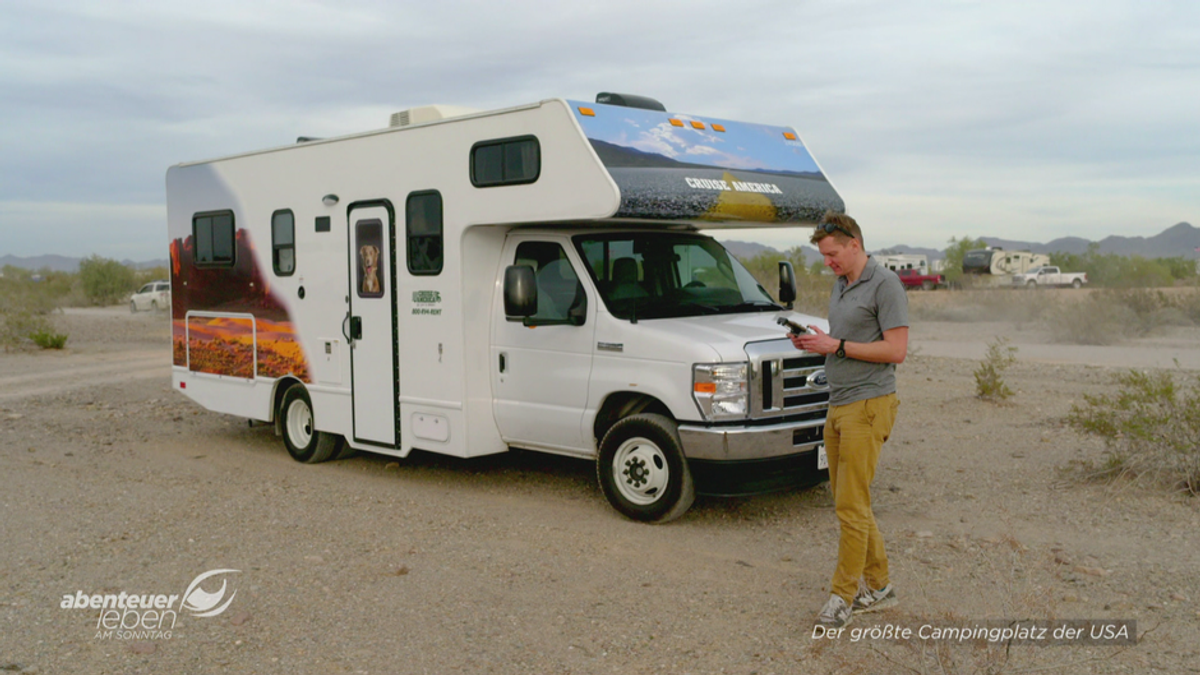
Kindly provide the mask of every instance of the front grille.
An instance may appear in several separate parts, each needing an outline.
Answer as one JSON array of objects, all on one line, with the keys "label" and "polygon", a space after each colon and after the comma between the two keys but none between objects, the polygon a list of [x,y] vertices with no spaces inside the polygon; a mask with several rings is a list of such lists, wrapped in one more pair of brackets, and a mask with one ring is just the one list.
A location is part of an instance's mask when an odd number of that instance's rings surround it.
[{"label": "front grille", "polygon": [[782,417],[793,418],[800,414],[822,411],[828,407],[829,393],[827,384],[819,384],[820,377],[814,377],[824,373],[825,356],[796,351],[790,342],[785,340],[774,340],[769,342],[748,344],[746,350],[751,362],[751,418],[764,419]]}]

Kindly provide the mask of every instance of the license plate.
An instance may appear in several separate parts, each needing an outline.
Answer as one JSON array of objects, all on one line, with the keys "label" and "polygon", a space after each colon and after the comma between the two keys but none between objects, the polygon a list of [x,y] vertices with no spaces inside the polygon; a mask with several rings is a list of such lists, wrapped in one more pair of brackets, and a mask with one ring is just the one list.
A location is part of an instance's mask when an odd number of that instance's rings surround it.
[{"label": "license plate", "polygon": [[820,470],[828,469],[828,459],[825,447],[823,444],[818,446],[817,451],[817,469]]}]

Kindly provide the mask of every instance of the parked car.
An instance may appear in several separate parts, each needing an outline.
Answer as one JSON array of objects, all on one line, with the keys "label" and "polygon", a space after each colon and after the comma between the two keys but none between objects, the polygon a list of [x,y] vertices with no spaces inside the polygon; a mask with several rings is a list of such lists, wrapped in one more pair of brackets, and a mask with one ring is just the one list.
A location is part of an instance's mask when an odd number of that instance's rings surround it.
[{"label": "parked car", "polygon": [[140,311],[166,311],[170,306],[171,299],[170,292],[170,285],[168,281],[154,281],[146,284],[130,297],[130,313],[136,313]]},{"label": "parked car", "polygon": [[1035,288],[1040,286],[1049,287],[1063,287],[1070,286],[1078,289],[1088,282],[1086,273],[1067,273],[1061,272],[1059,267],[1053,266],[1043,266],[1031,270],[1026,273],[1013,276],[1013,287],[1022,287]]},{"label": "parked car", "polygon": [[907,290],[911,290],[915,288],[920,288],[924,290],[932,290],[939,287],[944,287],[946,283],[944,275],[938,274],[926,274],[920,269],[912,268],[914,269],[900,269],[895,271]]}]

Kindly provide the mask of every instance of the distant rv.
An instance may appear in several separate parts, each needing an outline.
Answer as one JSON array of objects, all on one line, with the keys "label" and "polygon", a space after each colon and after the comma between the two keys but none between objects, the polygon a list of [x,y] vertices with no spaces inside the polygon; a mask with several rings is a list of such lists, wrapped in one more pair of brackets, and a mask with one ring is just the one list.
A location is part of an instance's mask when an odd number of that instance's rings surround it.
[{"label": "distant rv", "polygon": [[922,274],[928,273],[928,263],[926,255],[922,254],[891,254],[878,256],[880,264],[894,271],[905,269],[915,269],[920,270]]},{"label": "distant rv", "polygon": [[1051,264],[1049,257],[1044,254],[1036,254],[1029,251],[1009,251],[996,247],[968,251],[964,256],[962,265],[964,276],[971,279],[974,284],[990,286],[1011,286],[1012,275],[1024,273],[1034,268]]}]

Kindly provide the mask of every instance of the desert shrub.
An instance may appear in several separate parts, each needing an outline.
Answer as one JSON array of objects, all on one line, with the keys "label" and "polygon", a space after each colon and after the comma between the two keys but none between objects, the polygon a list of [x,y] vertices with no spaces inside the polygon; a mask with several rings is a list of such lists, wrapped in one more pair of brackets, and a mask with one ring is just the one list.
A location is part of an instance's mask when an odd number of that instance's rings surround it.
[{"label": "desert shrub", "polygon": [[43,349],[63,349],[68,338],[66,334],[55,333],[51,331],[38,331],[31,334],[30,337],[35,344]]},{"label": "desert shrub", "polygon": [[33,335],[41,333],[53,333],[53,326],[47,314],[32,311],[28,309],[11,309],[0,314],[0,343],[6,351],[28,347],[33,343]]},{"label": "desert shrub", "polygon": [[803,254],[800,247],[794,247],[783,253],[766,251],[755,256],[739,260],[771,296],[777,300],[778,290],[778,263],[785,260],[791,262],[796,275],[797,293],[795,310],[820,316],[826,316],[834,276],[819,273],[824,265],[819,261],[810,268],[805,266]]},{"label": "desert shrub", "polygon": [[963,322],[996,321],[1011,321],[1018,324],[1035,322],[1058,311],[1058,302],[1047,294],[988,290],[969,291],[959,290],[944,294],[948,301],[936,303],[912,303],[909,310],[915,318],[927,320]]},{"label": "desert shrub", "polygon": [[93,255],[81,261],[79,271],[80,281],[84,294],[91,303],[97,305],[109,305],[121,302],[135,287],[135,278],[134,271],[118,261],[103,258],[97,255]]},{"label": "desert shrub", "polygon": [[971,250],[986,248],[988,244],[982,239],[973,239],[965,235],[962,239],[950,238],[948,247],[945,251],[944,266],[942,272],[946,278],[948,284],[955,286],[963,281],[962,261],[966,253]]},{"label": "desert shrub", "polygon": [[998,337],[990,343],[984,359],[974,372],[977,396],[982,399],[996,401],[1004,400],[1014,394],[1003,380],[1004,373],[1008,367],[1016,361],[1017,348],[1009,345],[1007,339]]},{"label": "desert shrub", "polygon": [[133,288],[139,288],[149,282],[164,280],[169,280],[170,276],[168,268],[164,266],[158,266],[156,267],[143,269],[135,271],[134,278]]},{"label": "desert shrub", "polygon": [[1200,397],[1200,377],[1196,377],[1188,387],[1179,386],[1170,372],[1153,374],[1131,371],[1116,376],[1114,381],[1115,393],[1083,396],[1086,403],[1073,405],[1068,418],[1069,425],[1078,431],[1103,438],[1106,448],[1106,461],[1098,474],[1106,476],[1151,476],[1179,486],[1193,495],[1200,494]]},{"label": "desert shrub", "polygon": [[1122,303],[1114,302],[1103,293],[1094,293],[1082,302],[1063,303],[1057,311],[1044,317],[1043,323],[1055,342],[1088,345],[1106,345],[1115,343],[1137,333],[1141,329],[1138,325],[1138,316],[1135,310]]}]

